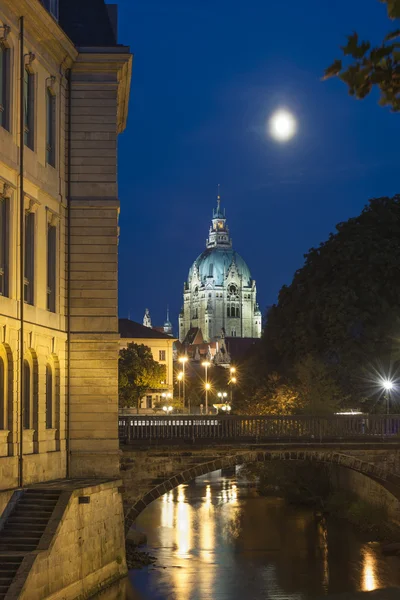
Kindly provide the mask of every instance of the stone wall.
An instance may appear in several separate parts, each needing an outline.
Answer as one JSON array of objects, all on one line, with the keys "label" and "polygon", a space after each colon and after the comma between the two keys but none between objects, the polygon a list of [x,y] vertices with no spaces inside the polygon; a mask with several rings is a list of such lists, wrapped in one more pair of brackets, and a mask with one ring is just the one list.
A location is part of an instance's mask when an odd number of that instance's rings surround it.
[{"label": "stone wall", "polygon": [[378,507],[385,511],[391,521],[400,527],[400,500],[392,491],[379,482],[358,472],[335,465],[331,465],[331,480],[335,489],[339,491],[344,490],[355,495],[358,498],[368,504]]},{"label": "stone wall", "polygon": [[82,50],[72,70],[71,79],[71,154],[70,239],[71,243],[70,284],[71,288],[70,309],[71,338],[70,385],[70,424],[71,476],[78,477],[83,475],[96,476],[117,476],[119,463],[118,422],[118,360],[119,344],[118,321],[118,228],[119,206],[117,186],[117,135],[124,128],[126,115],[121,113],[127,94],[123,90],[129,83],[132,58],[127,47],[119,46],[97,52]]},{"label": "stone wall", "polygon": [[[26,556],[9,591],[7,598],[25,600],[75,600],[88,597],[111,582],[125,575],[127,571],[125,556],[122,497],[118,490],[121,481],[112,481],[63,492],[39,545],[37,553],[32,553]],[[84,503],[79,502],[79,498],[84,498]]]}]

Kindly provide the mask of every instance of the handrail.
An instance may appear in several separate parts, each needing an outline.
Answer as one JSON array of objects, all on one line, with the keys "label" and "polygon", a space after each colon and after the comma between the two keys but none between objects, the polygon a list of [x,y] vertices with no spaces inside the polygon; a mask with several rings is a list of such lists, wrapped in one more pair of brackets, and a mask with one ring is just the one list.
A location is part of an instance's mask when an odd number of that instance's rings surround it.
[{"label": "handrail", "polygon": [[127,443],[143,440],[165,440],[184,439],[201,440],[210,439],[248,441],[272,440],[293,441],[305,441],[366,440],[378,441],[392,439],[398,435],[400,443],[400,415],[332,415],[324,416],[296,415],[265,415],[261,416],[225,415],[176,415],[124,415],[119,417],[119,436],[121,441]]}]

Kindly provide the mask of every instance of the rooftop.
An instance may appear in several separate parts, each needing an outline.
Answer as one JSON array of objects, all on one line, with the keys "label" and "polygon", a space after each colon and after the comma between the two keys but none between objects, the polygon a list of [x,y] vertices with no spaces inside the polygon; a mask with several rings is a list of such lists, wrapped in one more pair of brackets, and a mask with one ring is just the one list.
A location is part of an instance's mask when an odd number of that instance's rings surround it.
[{"label": "rooftop", "polygon": [[76,46],[97,47],[107,47],[117,45],[116,24],[116,5],[106,5],[103,0],[59,0],[59,24],[71,40]]},{"label": "rooftop", "polygon": [[164,333],[125,318],[121,318],[123,319],[119,319],[119,332],[122,338],[141,339],[163,339],[167,340],[174,341],[173,337]]}]

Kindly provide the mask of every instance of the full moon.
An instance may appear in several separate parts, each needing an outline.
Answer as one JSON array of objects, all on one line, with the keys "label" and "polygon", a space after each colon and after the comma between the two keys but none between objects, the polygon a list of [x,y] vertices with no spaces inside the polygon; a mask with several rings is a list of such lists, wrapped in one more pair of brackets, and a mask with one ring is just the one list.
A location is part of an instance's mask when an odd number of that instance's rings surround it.
[{"label": "full moon", "polygon": [[297,127],[295,116],[286,110],[281,109],[277,111],[273,114],[269,120],[269,129],[270,135],[279,141],[287,141],[295,135]]}]

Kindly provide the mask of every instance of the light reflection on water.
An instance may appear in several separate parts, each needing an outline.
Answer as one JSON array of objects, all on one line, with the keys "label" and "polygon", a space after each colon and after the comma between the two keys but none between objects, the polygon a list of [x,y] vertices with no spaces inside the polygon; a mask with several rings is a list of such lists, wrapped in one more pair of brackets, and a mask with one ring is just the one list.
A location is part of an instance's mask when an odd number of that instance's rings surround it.
[{"label": "light reflection on water", "polygon": [[302,600],[328,598],[331,594],[364,591],[400,586],[400,559],[395,557],[382,557],[379,545],[366,543],[346,523],[327,523],[324,519],[316,520],[311,509],[289,506],[281,499],[259,497],[255,490],[240,485],[235,478],[219,478],[214,475],[198,479],[190,485],[181,485],[150,505],[137,519],[137,528],[145,531],[148,537],[148,551],[157,558],[157,566],[130,573],[134,597],[143,600]]}]

